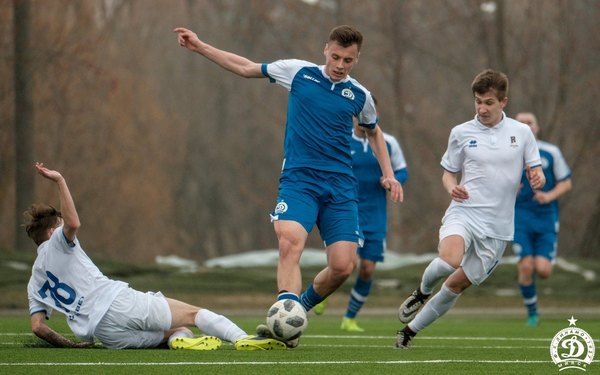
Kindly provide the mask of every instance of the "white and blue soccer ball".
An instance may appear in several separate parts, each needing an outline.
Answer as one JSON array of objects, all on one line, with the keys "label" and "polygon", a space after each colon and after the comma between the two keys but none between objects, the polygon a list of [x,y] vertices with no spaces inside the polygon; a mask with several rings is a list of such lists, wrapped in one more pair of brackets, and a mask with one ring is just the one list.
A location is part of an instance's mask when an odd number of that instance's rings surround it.
[{"label": "white and blue soccer ball", "polygon": [[285,299],[283,300],[278,300],[269,308],[266,321],[268,327],[276,339],[283,341],[289,341],[299,338],[308,326],[308,320],[306,312],[304,308],[299,302],[289,299]]}]

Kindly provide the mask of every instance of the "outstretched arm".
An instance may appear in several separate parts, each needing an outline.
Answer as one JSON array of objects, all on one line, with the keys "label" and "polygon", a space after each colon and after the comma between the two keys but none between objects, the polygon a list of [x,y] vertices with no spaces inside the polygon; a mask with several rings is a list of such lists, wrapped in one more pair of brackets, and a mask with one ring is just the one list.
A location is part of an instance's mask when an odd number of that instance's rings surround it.
[{"label": "outstretched arm", "polygon": [[381,128],[377,124],[374,129],[366,129],[366,134],[370,145],[379,163],[382,173],[381,184],[386,190],[390,191],[390,199],[394,202],[403,202],[403,188],[396,178],[392,168],[389,155]]},{"label": "outstretched arm", "polygon": [[43,163],[36,162],[35,166],[36,170],[42,176],[56,183],[59,191],[60,207],[62,218],[64,223],[63,230],[65,237],[72,242],[75,238],[80,225],[79,217],[76,210],[75,205],[66,182],[63,176],[59,172],[46,168]]},{"label": "outstretched arm", "polygon": [[253,62],[246,58],[229,52],[218,49],[202,41],[198,38],[197,34],[183,27],[173,29],[178,35],[178,41],[179,45],[199,54],[223,68],[240,76],[247,78],[265,78],[261,71],[261,64]]},{"label": "outstretched arm", "polygon": [[95,344],[92,342],[79,342],[77,343],[72,341],[58,333],[45,324],[45,312],[39,312],[31,315],[31,323],[32,331],[35,335],[56,347],[73,348],[86,348]]}]

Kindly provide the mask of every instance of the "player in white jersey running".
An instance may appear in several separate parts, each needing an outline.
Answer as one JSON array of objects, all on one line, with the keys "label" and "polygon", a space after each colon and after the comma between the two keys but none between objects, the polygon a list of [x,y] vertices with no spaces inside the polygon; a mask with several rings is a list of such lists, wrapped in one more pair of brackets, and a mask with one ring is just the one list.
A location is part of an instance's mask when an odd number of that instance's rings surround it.
[{"label": "player in white jersey running", "polygon": [[[476,114],[474,119],[453,128],[449,137],[447,149],[441,160],[441,165],[444,169],[442,183],[452,200],[443,218],[439,234],[438,256],[425,269],[420,286],[399,307],[399,319],[407,325],[397,333],[396,348],[408,348],[413,337],[452,308],[462,292],[472,285],[479,285],[491,274],[498,264],[508,243],[513,239],[515,198],[520,184],[522,171],[526,169],[529,183],[534,190],[542,189],[545,182],[538,148],[533,134],[527,126],[507,117],[503,111],[508,102],[508,78],[503,73],[487,69],[477,75],[471,86],[475,101]],[[438,292],[425,304],[437,282],[446,279]],[[462,177],[458,183],[458,174]]]},{"label": "player in white jersey running", "polygon": [[[126,283],[110,279],[104,275],[81,248],[77,235],[80,225],[79,217],[65,179],[59,172],[47,168],[41,163],[36,163],[35,168],[40,175],[56,183],[59,193],[60,211],[46,204],[34,204],[24,213],[26,234],[38,245],[37,253],[28,287],[28,295],[32,331],[38,337],[57,347],[88,347],[97,339],[111,349],[136,348],[153,348],[167,345],[173,349],[213,350],[220,348],[222,339],[231,342],[237,350],[287,349],[284,343],[270,338],[250,336],[228,318],[206,309],[201,308],[151,292],[143,293],[129,287]],[[81,342],[75,342],[56,332],[46,324],[45,320],[49,319],[53,310],[66,315],[68,326]],[[189,328],[195,326],[207,336],[194,337]]]},{"label": "player in white jersey running", "polygon": [[557,237],[559,229],[559,214],[558,199],[572,188],[571,171],[559,148],[555,145],[539,140],[539,124],[534,114],[526,111],[516,114],[515,119],[529,126],[535,137],[539,148],[546,184],[542,190],[534,191],[526,184],[526,175],[522,177],[522,187],[517,195],[515,211],[515,234],[513,244],[513,252],[519,257],[518,268],[518,283],[528,315],[527,326],[536,327],[539,322],[537,308],[536,275],[545,280],[551,275],[557,252]]},{"label": "player in white jersey running", "polygon": [[[364,127],[382,172],[382,185],[388,190],[393,201],[403,201],[402,188],[393,173],[382,131],[378,125],[373,101],[369,91],[348,75],[358,60],[363,38],[361,33],[353,27],[342,25],[332,29],[323,51],[326,63],[321,66],[303,60],[287,59],[265,64],[256,63],[244,57],[218,49],[200,40],[194,32],[184,28],[175,28],[179,44],[201,55],[224,69],[246,78],[267,78],[288,90],[288,111],[284,145],[284,159],[276,206],[271,215],[279,246],[279,260],[277,270],[278,299],[291,299],[299,301],[307,311],[322,301],[342,284],[354,270],[357,258],[356,249],[362,239],[359,232],[356,183],[352,172],[350,143],[353,117],[358,118],[360,125]],[[300,259],[310,232],[316,224],[326,248],[328,263],[301,295],[302,283]]]}]

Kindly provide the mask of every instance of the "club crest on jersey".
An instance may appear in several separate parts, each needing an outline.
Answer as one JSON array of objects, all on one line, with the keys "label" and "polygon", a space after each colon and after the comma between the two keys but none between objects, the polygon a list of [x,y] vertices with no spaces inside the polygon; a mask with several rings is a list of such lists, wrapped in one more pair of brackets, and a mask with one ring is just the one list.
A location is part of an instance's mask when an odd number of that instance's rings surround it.
[{"label": "club crest on jersey", "polygon": [[354,100],[355,96],[351,89],[347,88],[346,88],[342,90],[341,94],[342,96],[351,100]]},{"label": "club crest on jersey", "polygon": [[550,162],[547,157],[541,156],[542,169],[546,169],[550,166]]},{"label": "club crest on jersey", "polygon": [[274,213],[276,214],[280,214],[285,213],[288,209],[288,204],[283,201],[279,202],[278,202],[275,208]]}]

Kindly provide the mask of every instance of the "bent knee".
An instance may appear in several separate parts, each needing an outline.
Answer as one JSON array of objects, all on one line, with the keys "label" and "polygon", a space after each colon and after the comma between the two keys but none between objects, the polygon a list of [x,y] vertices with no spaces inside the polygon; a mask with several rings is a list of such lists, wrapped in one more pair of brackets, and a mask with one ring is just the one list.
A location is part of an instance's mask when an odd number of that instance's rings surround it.
[{"label": "bent knee", "polygon": [[552,268],[547,268],[545,269],[540,269],[536,270],[536,275],[542,279],[546,279],[549,278],[552,273]]}]

